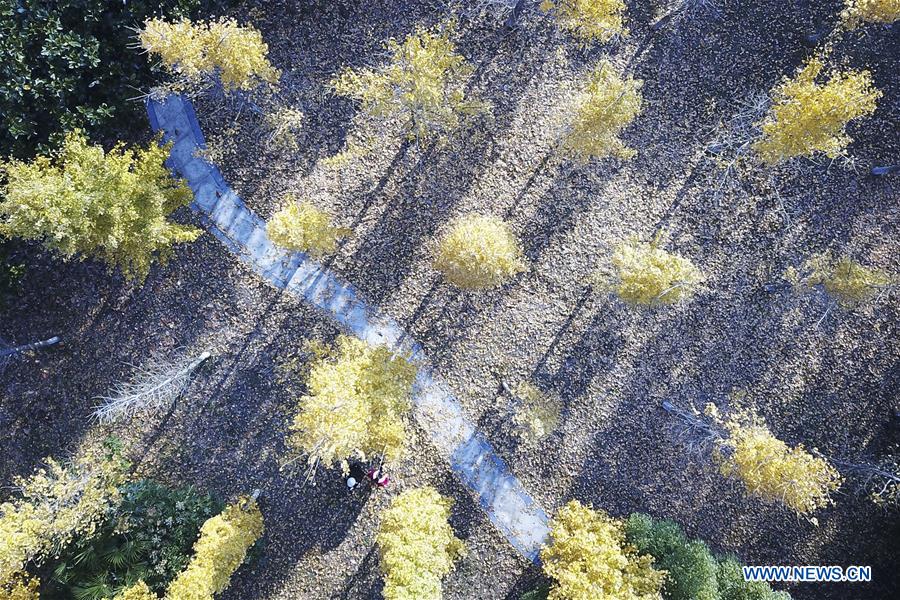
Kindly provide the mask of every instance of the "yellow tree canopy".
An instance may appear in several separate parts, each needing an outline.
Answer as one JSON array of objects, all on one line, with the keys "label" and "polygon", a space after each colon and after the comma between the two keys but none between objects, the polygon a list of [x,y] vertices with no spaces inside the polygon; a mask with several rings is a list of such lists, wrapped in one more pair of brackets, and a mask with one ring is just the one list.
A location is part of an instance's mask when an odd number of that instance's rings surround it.
[{"label": "yellow tree canopy", "polygon": [[339,462],[346,471],[346,459],[356,456],[361,458],[382,455],[389,461],[400,457],[406,441],[408,413],[411,407],[411,393],[416,371],[415,367],[383,346],[374,346],[354,337],[340,336],[333,349],[328,350],[312,364],[307,379],[308,394],[300,398],[298,412],[293,421],[287,443],[294,450],[305,455],[312,472],[321,462],[327,469]]},{"label": "yellow tree canopy", "polygon": [[819,59],[811,59],[793,79],[787,79],[772,91],[773,104],[762,123],[762,137],[753,145],[754,149],[763,162],[772,165],[796,157],[812,157],[819,153],[833,159],[844,154],[847,147],[852,140],[846,132],[847,125],[853,120],[874,113],[881,92],[873,87],[872,78],[868,71],[835,71],[829,74],[828,80],[823,83],[817,81],[824,69],[824,63]]},{"label": "yellow tree canopy", "polygon": [[469,214],[455,221],[446,235],[440,240],[434,263],[435,268],[440,271],[449,282],[463,289],[480,290],[500,286],[513,276],[526,268],[522,247],[519,241],[506,223],[497,217],[474,214]]},{"label": "yellow tree canopy", "polygon": [[386,600],[438,600],[442,597],[441,579],[452,570],[454,562],[466,552],[462,541],[456,538],[448,522],[452,501],[442,496],[430,486],[406,491],[393,500],[389,509],[383,513],[377,537],[381,569],[385,576],[384,596]]},{"label": "yellow tree canopy", "polygon": [[614,156],[625,159],[632,158],[637,153],[632,149],[628,148],[620,138],[622,133],[642,111],[643,98],[640,91],[643,81],[622,77],[609,61],[603,61],[591,75],[587,87],[578,98],[578,106],[570,128],[563,142],[563,148],[577,157],[584,159]]},{"label": "yellow tree canopy", "polygon": [[623,523],[601,511],[591,509],[574,499],[560,509],[551,521],[550,543],[542,548],[541,555],[544,571],[554,582],[549,595],[549,600],[661,600],[660,588],[666,573],[652,568],[653,557],[640,554],[626,542]]},{"label": "yellow tree canopy", "polygon": [[77,255],[95,256],[113,267],[120,267],[127,278],[143,280],[155,259],[165,261],[172,253],[174,244],[192,241],[200,235],[200,230],[168,221],[167,217],[178,208],[190,203],[193,195],[183,180],[174,179],[163,163],[168,157],[169,147],[151,143],[147,148],[134,150],[118,145],[107,154],[101,146],[91,145],[81,131],[67,133],[63,147],[56,158],[39,157],[30,163],[13,161],[3,166],[8,180],[0,191],[0,236],[17,237],[39,241],[49,249],[57,251],[67,258]]}]

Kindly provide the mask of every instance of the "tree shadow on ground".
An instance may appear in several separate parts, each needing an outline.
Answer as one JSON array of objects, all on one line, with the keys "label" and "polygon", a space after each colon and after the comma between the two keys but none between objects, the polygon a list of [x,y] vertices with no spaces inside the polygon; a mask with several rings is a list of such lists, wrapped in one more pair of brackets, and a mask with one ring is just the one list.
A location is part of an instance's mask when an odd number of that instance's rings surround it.
[{"label": "tree shadow on ground", "polygon": [[118,275],[109,275],[100,264],[91,262],[63,263],[55,256],[36,252],[31,257],[22,295],[5,309],[3,335],[16,340],[57,335],[63,339],[59,345],[16,360],[0,377],[5,399],[0,403],[0,422],[5,433],[0,439],[0,453],[4,458],[0,471],[0,481],[7,481],[13,474],[27,474],[46,455],[64,458],[90,426],[91,413],[97,397],[109,392],[114,384],[130,379],[134,370],[128,364],[141,365],[155,352],[168,356],[179,348],[191,349],[215,316],[211,307],[231,302],[235,280],[235,261],[208,235],[193,244],[177,248],[177,255],[167,267],[155,267],[143,285],[126,286]]}]

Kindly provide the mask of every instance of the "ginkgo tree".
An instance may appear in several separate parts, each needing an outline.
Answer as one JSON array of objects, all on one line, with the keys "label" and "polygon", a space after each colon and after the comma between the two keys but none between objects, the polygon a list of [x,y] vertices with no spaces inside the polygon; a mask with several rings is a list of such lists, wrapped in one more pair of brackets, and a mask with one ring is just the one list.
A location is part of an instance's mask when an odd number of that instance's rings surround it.
[{"label": "ginkgo tree", "polygon": [[798,72],[795,77],[786,79],[772,91],[772,106],[761,123],[762,136],[752,145],[756,154],[765,164],[772,165],[797,157],[813,157],[820,154],[832,159],[843,156],[851,140],[845,129],[851,121],[873,114],[882,93],[874,87],[871,74],[867,71],[845,70],[833,70],[827,74],[827,80],[821,81],[825,71],[825,62],[820,58],[811,58]]},{"label": "ginkgo tree", "polygon": [[488,107],[485,103],[470,97],[466,91],[466,85],[474,69],[464,57],[459,54],[451,37],[454,29],[450,24],[433,30],[419,29],[408,35],[402,42],[392,39],[385,45],[391,56],[389,63],[377,68],[344,69],[332,82],[336,94],[357,100],[366,114],[378,120],[397,121],[408,138],[420,141],[443,137],[459,128],[465,117],[482,113]]},{"label": "ginkgo tree", "polygon": [[580,159],[614,157],[629,159],[637,155],[634,150],[627,147],[620,137],[622,133],[642,111],[643,99],[641,93],[642,81],[621,75],[610,62],[603,60],[590,76],[587,85],[576,98],[574,114],[562,140],[562,147],[565,152]]},{"label": "ginkgo tree", "polygon": [[338,241],[352,234],[352,229],[333,226],[331,215],[308,202],[299,202],[292,197],[287,197],[285,206],[277,211],[267,222],[267,233],[274,244],[287,249],[306,252],[317,259],[336,250]]},{"label": "ginkgo tree", "polygon": [[847,256],[838,256],[831,252],[824,252],[809,257],[799,269],[792,267],[788,269],[785,275],[786,279],[798,289],[803,290],[821,288],[838,303],[846,307],[852,307],[896,288],[900,282],[882,270],[865,266]]},{"label": "ginkgo tree", "polygon": [[448,522],[453,501],[444,497],[431,487],[424,487],[405,491],[393,500],[390,507],[382,515],[376,539],[379,551],[381,569],[384,574],[385,582],[383,593],[385,600],[441,600],[441,578],[452,570],[454,562],[465,554],[465,544],[457,538]]},{"label": "ginkgo tree", "polygon": [[290,428],[287,444],[296,455],[306,457],[310,477],[320,464],[328,469],[338,463],[347,472],[349,458],[365,459],[380,456],[388,461],[398,459],[406,444],[412,387],[417,369],[403,357],[395,354],[383,346],[375,346],[356,338],[341,335],[333,347],[317,346],[317,356],[311,365],[306,380],[307,393],[299,399],[297,412]]},{"label": "ginkgo tree", "polygon": [[653,569],[653,556],[639,554],[626,540],[624,521],[610,517],[607,513],[572,500],[561,508],[550,521],[550,542],[540,550],[544,573],[554,581],[549,594],[549,600],[584,600],[596,598],[611,600],[660,600],[660,590],[666,572]]},{"label": "ginkgo tree", "polygon": [[852,27],[858,26],[864,23],[870,23],[889,24],[900,19],[900,0],[845,0],[845,8],[842,13],[842,17],[846,23]]},{"label": "ginkgo tree", "polygon": [[600,289],[610,291],[628,304],[640,306],[650,306],[664,304],[671,304],[690,297],[705,279],[703,272],[688,259],[660,248],[663,239],[658,236],[648,243],[634,237],[617,244],[610,259],[610,264],[595,275],[595,281]]},{"label": "ginkgo tree", "polygon": [[173,245],[195,240],[201,233],[199,229],[171,222],[168,218],[175,210],[190,203],[193,194],[183,180],[174,178],[164,164],[170,147],[151,143],[147,148],[127,149],[120,144],[107,153],[101,146],[91,144],[81,131],[73,131],[66,136],[64,145],[56,155],[39,157],[32,162],[11,161],[2,166],[7,178],[0,191],[0,236],[35,240],[66,258],[89,256],[99,258],[111,267],[119,267],[127,279],[143,281],[155,261],[165,262],[173,253]]},{"label": "ginkgo tree", "polygon": [[518,273],[527,269],[521,244],[507,223],[493,215],[469,214],[455,220],[440,240],[434,257],[434,266],[452,284],[465,290],[482,290],[500,286]]},{"label": "ginkgo tree", "polygon": [[0,505],[0,589],[22,588],[22,594],[32,587],[29,577],[24,575],[25,567],[32,562],[39,562],[78,536],[90,534],[111,508],[115,507],[122,497],[118,487],[127,480],[129,464],[113,446],[103,449],[85,449],[68,464],[62,464],[50,458],[45,461],[45,466],[28,478],[17,478],[15,483],[21,492],[19,496]]},{"label": "ginkgo tree", "polygon": [[599,42],[604,43],[618,36],[625,36],[629,33],[625,23],[625,16],[627,9],[624,0],[543,0],[540,5],[541,9],[545,12],[552,12],[562,27],[568,31],[583,43]]},{"label": "ginkgo tree", "polygon": [[171,22],[157,18],[146,21],[138,36],[140,44],[147,53],[159,57],[163,64],[177,79],[176,84],[186,88],[207,84],[217,79],[226,91],[250,91],[264,84],[275,85],[282,75],[268,60],[268,47],[257,29],[249,25],[241,26],[233,19],[222,18],[218,20],[193,22],[187,19]]}]

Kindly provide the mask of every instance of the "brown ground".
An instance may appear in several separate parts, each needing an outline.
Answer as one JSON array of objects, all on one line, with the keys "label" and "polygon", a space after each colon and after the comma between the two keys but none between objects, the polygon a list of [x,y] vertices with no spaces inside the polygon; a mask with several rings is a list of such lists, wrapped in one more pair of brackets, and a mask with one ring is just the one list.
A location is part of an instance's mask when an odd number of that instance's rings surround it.
[{"label": "brown ground", "polygon": [[[716,125],[736,112],[740,99],[768,90],[808,54],[799,38],[830,20],[839,3],[724,2],[720,15],[699,15],[653,35],[651,3],[631,3],[631,37],[617,44],[580,49],[547,18],[532,9],[508,36],[497,17],[461,21],[458,35],[461,52],[478,67],[471,91],[493,103],[492,120],[475,125],[443,147],[405,149],[398,140],[338,173],[318,163],[339,150],[355,119],[353,103],[328,96],[326,82],[343,65],[378,64],[383,40],[440,20],[447,11],[427,2],[370,1],[339,8],[330,3],[259,2],[242,10],[265,33],[275,64],[285,71],[283,101],[302,107],[308,119],[298,154],[290,155],[258,147],[245,112],[235,127],[242,151],[226,153],[225,176],[252,208],[267,218],[287,192],[311,198],[356,231],[331,266],[420,340],[473,419],[491,437],[525,485],[549,511],[574,497],[621,516],[638,510],[676,520],[719,552],[736,552],[748,564],[873,564],[873,585],[794,587],[796,598],[890,598],[899,590],[897,559],[900,521],[846,490],[834,507],[819,512],[817,527],[782,508],[751,499],[678,443],[660,403],[727,405],[733,392],[742,390],[780,438],[849,459],[883,457],[898,440],[888,417],[900,383],[897,297],[850,311],[836,310],[816,328],[828,302],[821,295],[797,296],[778,283],[784,268],[829,247],[894,273],[900,273],[897,180],[864,175],[872,164],[900,161],[898,33],[873,27],[838,46],[835,57],[855,67],[869,67],[885,95],[875,116],[851,127],[859,172],[816,163],[767,176],[751,172],[717,201],[710,192],[718,173],[703,152]],[[207,235],[153,275],[142,289],[127,288],[94,264],[65,265],[25,248],[32,266],[23,298],[0,315],[0,335],[17,340],[61,333],[67,343],[6,370],[0,414],[0,478],[27,471],[40,456],[69,448],[88,428],[89,400],[129,373],[124,361],[141,362],[152,349],[213,347],[216,357],[171,415],[154,417],[123,433],[150,450],[141,467],[164,478],[200,483],[226,495],[262,486],[269,536],[260,562],[237,576],[227,598],[368,598],[378,594],[377,560],[371,546],[383,494],[360,507],[342,497],[340,480],[325,476],[314,489],[277,471],[294,387],[280,383],[277,365],[298,352],[303,340],[337,333],[323,316],[265,286]],[[551,157],[555,121],[580,76],[605,55],[644,81],[646,108],[625,137],[639,155],[628,163],[603,161],[576,167]],[[447,598],[516,598],[537,576],[497,534],[420,434],[409,460],[397,468],[398,489],[429,482],[458,499],[454,525],[470,547],[470,556],[444,581]],[[708,288],[683,306],[637,311],[589,290],[586,279],[616,241],[633,234],[648,237],[660,229],[669,233],[668,248],[694,260],[709,276]],[[506,216],[524,243],[532,268],[500,290],[464,295],[449,288],[430,267],[430,247],[449,219],[473,210]],[[564,403],[561,428],[536,448],[518,447],[502,432],[507,400],[499,392],[496,371],[511,381],[527,378]],[[228,128],[235,114],[202,101],[197,109],[207,135]]]}]

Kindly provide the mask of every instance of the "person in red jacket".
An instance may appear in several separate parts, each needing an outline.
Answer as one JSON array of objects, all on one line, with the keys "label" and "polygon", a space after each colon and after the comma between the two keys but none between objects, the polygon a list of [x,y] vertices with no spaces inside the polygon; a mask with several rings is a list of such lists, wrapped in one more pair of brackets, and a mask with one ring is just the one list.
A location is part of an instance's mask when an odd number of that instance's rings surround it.
[{"label": "person in red jacket", "polygon": [[372,485],[382,488],[386,487],[390,482],[390,478],[383,473],[383,464],[382,466],[370,468],[367,473],[367,477]]}]

